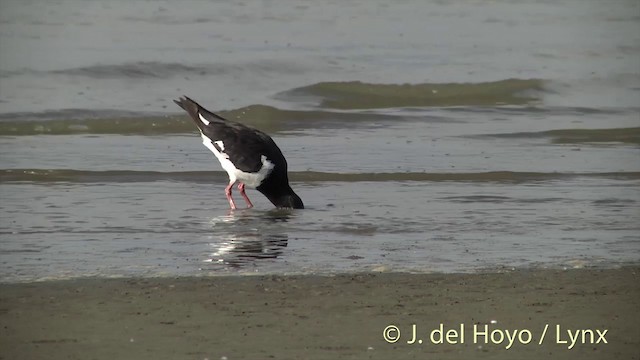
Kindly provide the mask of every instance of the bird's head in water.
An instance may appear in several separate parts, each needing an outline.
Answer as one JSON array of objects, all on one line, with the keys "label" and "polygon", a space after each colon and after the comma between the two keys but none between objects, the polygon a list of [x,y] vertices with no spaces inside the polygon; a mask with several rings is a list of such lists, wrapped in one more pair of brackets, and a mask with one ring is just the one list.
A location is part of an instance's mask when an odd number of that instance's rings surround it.
[{"label": "bird's head in water", "polygon": [[260,187],[257,189],[260,191],[278,208],[304,209],[304,205],[300,197],[289,187],[286,192],[278,193],[277,194],[261,191]]}]

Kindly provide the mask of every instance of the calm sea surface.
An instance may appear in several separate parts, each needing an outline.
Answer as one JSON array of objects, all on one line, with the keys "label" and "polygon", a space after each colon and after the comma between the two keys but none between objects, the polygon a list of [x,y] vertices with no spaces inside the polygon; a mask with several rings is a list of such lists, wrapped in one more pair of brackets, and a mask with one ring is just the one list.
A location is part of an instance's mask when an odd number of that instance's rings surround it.
[{"label": "calm sea surface", "polygon": [[[86,276],[153,276],[384,271],[437,272],[499,271],[507,267],[612,267],[640,261],[640,2],[636,1],[316,1],[20,1],[0,0],[0,283]],[[272,134],[288,159],[293,187],[308,207],[301,211],[276,210],[259,192],[248,190],[256,208],[230,212],[224,193],[227,177],[211,153],[202,146],[194,126],[171,100],[185,94],[231,119],[252,125]]]}]

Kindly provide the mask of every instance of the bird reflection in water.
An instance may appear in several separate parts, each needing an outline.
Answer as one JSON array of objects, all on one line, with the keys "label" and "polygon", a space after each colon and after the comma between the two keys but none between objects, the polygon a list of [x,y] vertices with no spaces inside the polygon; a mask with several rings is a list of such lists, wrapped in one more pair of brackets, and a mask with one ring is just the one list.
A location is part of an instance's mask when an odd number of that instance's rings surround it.
[{"label": "bird reflection in water", "polygon": [[224,216],[211,219],[213,233],[209,242],[210,252],[204,261],[233,268],[240,268],[252,265],[257,265],[259,261],[266,259],[274,259],[280,257],[288,244],[288,237],[283,224],[289,221],[294,214],[295,210],[283,209],[276,209],[264,212],[258,212],[254,210],[240,211],[232,211]]}]

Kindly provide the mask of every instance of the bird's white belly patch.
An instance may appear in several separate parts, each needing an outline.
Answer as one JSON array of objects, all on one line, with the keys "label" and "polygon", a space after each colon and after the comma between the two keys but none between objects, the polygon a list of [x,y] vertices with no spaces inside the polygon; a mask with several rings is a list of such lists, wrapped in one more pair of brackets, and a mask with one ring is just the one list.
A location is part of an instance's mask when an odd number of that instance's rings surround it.
[{"label": "bird's white belly patch", "polygon": [[258,172],[254,173],[245,172],[236,168],[233,163],[229,160],[229,156],[225,153],[218,150],[214,145],[214,143],[222,150],[224,150],[224,146],[223,142],[219,140],[214,142],[205,135],[201,133],[203,143],[209,150],[213,152],[216,157],[220,162],[223,168],[228,174],[231,182],[239,181],[252,188],[258,187],[271,172],[275,165],[263,155],[261,157],[262,166]]}]

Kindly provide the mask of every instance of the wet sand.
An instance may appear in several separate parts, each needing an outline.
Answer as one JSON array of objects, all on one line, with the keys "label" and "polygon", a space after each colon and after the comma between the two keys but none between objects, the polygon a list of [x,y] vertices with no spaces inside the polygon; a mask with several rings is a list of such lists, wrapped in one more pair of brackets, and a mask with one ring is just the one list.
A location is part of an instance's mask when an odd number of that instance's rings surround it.
[{"label": "wet sand", "polygon": [[[408,274],[386,273],[326,276],[249,276],[239,277],[124,279],[88,279],[0,285],[0,359],[372,359],[559,358],[601,359],[638,358],[640,353],[640,267],[625,267],[620,269],[524,270],[482,274]],[[394,344],[384,341],[382,330],[393,324],[400,330],[400,337]],[[493,330],[518,331],[510,349],[507,333]],[[434,344],[440,337],[438,330],[442,322],[445,344]],[[567,329],[579,335],[573,349]],[[412,324],[416,324],[418,338],[412,343]],[[549,325],[542,344],[538,345],[545,325]],[[388,335],[393,338],[399,333],[390,327]],[[484,337],[485,324],[489,332]]]}]

